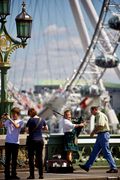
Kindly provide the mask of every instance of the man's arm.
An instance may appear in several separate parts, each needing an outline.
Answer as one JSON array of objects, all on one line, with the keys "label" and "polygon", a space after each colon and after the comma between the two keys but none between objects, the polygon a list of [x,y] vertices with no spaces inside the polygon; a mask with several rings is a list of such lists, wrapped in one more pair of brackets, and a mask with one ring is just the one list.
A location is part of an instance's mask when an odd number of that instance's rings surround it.
[{"label": "man's arm", "polygon": [[74,124],[75,126],[75,128],[80,128],[85,126],[86,124],[85,120],[84,122],[82,122],[79,124]]},{"label": "man's arm", "polygon": [[91,137],[95,136],[93,135],[96,134],[103,129],[103,126],[95,126],[94,130],[91,132],[90,137]]}]

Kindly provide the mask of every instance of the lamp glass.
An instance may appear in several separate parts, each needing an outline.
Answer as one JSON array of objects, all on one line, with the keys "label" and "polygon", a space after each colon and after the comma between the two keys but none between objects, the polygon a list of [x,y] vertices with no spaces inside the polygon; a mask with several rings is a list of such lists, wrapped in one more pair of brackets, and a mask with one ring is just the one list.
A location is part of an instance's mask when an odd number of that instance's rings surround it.
[{"label": "lamp glass", "polygon": [[22,38],[30,38],[31,36],[31,30],[32,22],[30,21],[17,21],[16,26],[17,24],[17,37]]},{"label": "lamp glass", "polygon": [[11,0],[0,0],[0,15],[5,15],[5,16],[10,14],[10,10]]}]

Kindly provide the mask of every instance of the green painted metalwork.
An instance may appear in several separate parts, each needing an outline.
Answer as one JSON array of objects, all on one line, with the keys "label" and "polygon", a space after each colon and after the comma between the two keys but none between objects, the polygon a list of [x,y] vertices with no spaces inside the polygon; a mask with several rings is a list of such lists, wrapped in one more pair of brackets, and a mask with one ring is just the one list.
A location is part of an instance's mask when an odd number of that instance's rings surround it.
[{"label": "green painted metalwork", "polygon": [[[17,36],[21,39],[21,42],[18,41],[12,38],[8,33],[6,29],[5,22],[6,24],[6,16],[10,14],[10,5],[11,1],[10,0],[8,1],[5,0],[0,2],[0,21],[1,25],[0,30],[0,61],[1,79],[1,92],[0,111],[0,115],[1,115],[6,112],[10,114],[11,107],[13,103],[12,102],[8,97],[7,90],[7,83],[8,85],[7,78],[7,72],[8,70],[11,66],[10,61],[10,57],[11,55],[16,49],[21,48],[25,48],[27,39],[31,37],[32,18],[30,16],[26,18],[26,15],[29,15],[26,13],[25,4],[24,2],[22,5],[22,13],[16,17],[17,29],[18,30],[19,28],[21,33],[19,37],[19,33]],[[21,26],[22,23],[25,23],[25,27]],[[26,28],[28,29],[25,29]]]},{"label": "green painted metalwork", "polygon": [[[64,158],[64,136],[59,134],[52,134],[50,135],[44,136],[45,145],[44,147],[44,151],[43,156],[44,154],[43,160],[44,158],[44,164],[46,164],[47,160],[49,160],[53,158],[53,155],[60,154],[61,154],[62,158]],[[74,156],[74,166],[77,167],[79,163],[84,162],[82,163],[86,162],[91,152],[94,142],[96,138],[90,138],[89,135],[80,135],[78,139],[78,143],[79,149],[78,153],[75,153]],[[20,148],[18,158],[18,166],[22,168],[24,168],[28,167],[28,160],[26,148],[25,146],[26,142],[26,136],[25,134],[20,136]],[[116,135],[111,135],[111,140],[110,144],[111,150],[115,160],[118,167],[120,167],[120,134]],[[4,154],[5,136],[6,135],[1,135],[0,138],[0,168],[3,168],[4,164],[5,155]],[[96,167],[103,167],[108,166],[108,164],[107,162],[103,157],[101,153],[96,160],[93,166]]]},{"label": "green painted metalwork", "polygon": [[11,37],[10,36],[7,31],[5,25],[6,21],[5,19],[1,19],[0,22],[1,22],[0,37],[0,62],[1,78],[1,94],[0,111],[0,115],[1,115],[5,112],[11,113],[10,112],[10,110],[13,103],[12,101],[8,99],[7,88],[7,72],[10,67],[11,67],[10,62],[10,56],[12,53],[13,52],[18,48],[24,48],[26,44],[22,44],[22,42],[19,42],[15,40]]}]

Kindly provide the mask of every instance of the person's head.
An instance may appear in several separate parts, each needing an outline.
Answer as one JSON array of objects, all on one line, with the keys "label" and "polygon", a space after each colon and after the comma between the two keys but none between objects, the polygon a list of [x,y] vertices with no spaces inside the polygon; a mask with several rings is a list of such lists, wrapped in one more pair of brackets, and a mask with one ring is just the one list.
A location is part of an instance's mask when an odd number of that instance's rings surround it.
[{"label": "person's head", "polygon": [[92,115],[96,115],[97,111],[98,113],[99,107],[97,106],[92,106],[91,109],[91,113]]},{"label": "person's head", "polygon": [[71,120],[72,116],[71,110],[65,110],[64,113],[64,118],[70,120]]},{"label": "person's head", "polygon": [[37,111],[33,108],[30,108],[28,111],[28,116],[33,117],[36,115],[37,115]]},{"label": "person's head", "polygon": [[11,116],[14,120],[18,119],[18,118],[20,115],[20,108],[16,107],[15,107],[11,109]]}]

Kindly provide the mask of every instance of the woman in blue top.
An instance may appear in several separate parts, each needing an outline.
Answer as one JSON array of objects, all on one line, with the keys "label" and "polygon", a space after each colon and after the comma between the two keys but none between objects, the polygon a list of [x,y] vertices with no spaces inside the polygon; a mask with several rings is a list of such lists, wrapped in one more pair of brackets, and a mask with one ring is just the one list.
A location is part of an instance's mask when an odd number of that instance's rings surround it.
[{"label": "woman in blue top", "polygon": [[28,156],[29,162],[30,176],[26,179],[33,179],[35,178],[34,173],[34,155],[37,157],[35,157],[37,161],[37,166],[39,173],[39,179],[43,179],[43,164],[42,155],[44,143],[42,135],[42,130],[48,130],[48,127],[44,119],[41,119],[38,115],[37,117],[37,113],[35,109],[34,108],[30,108],[28,111],[28,116],[29,114],[30,118],[27,123],[26,125],[28,133],[29,133],[30,141],[28,145]]}]

